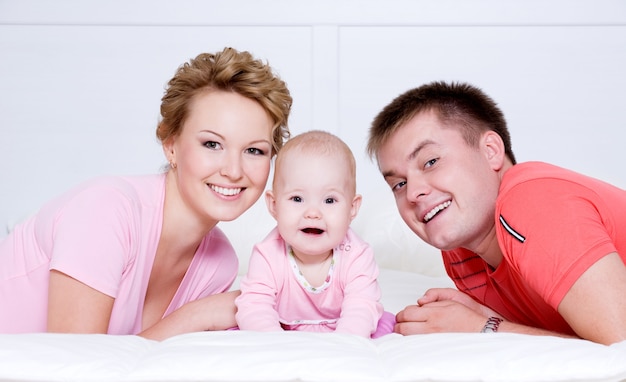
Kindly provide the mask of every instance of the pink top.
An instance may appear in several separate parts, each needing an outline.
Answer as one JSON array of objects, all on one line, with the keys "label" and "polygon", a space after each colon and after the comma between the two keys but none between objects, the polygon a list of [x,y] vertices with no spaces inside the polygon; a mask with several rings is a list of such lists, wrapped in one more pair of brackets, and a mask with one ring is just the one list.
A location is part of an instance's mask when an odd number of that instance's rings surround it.
[{"label": "pink top", "polygon": [[618,252],[626,263],[626,191],[592,178],[541,162],[529,162],[514,166],[505,173],[496,204],[496,227],[498,242],[505,258],[494,271],[479,257],[470,251],[459,249],[443,252],[446,269],[455,282],[458,288],[494,309],[508,319],[520,323],[573,335],[573,331],[557,311],[558,306],[575,281],[595,262],[609,253]]},{"label": "pink top", "polygon": [[[135,334],[142,331],[142,312],[149,278],[161,231],[165,188],[165,174],[137,177],[109,177],[92,180],[47,203],[37,214],[18,226],[0,245],[0,333],[46,332],[49,269],[56,269],[115,299],[108,330],[109,334]],[[238,260],[230,242],[216,226],[202,241],[177,291],[164,315],[166,316],[186,303],[209,295],[223,292],[229,289],[238,271]]]},{"label": "pink top", "polygon": [[382,306],[379,301],[381,294],[377,280],[379,272],[371,247],[357,236],[353,231],[349,230],[343,242],[334,250],[333,259],[334,263],[325,284],[318,288],[311,288],[303,279],[285,244],[275,228],[264,240],[255,246],[251,255],[248,273],[241,281],[241,295],[235,300],[238,310],[236,318],[240,329],[265,331],[292,330],[353,333],[369,338],[376,329],[378,321],[382,314]]}]

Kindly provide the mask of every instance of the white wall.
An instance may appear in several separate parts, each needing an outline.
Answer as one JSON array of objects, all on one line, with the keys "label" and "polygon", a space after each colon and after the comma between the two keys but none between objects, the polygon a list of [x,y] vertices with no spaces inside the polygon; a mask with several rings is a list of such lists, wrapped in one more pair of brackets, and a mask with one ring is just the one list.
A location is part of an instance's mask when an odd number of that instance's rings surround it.
[{"label": "white wall", "polygon": [[[154,134],[163,87],[179,64],[204,51],[214,51],[230,45],[267,60],[287,82],[295,99],[291,123],[293,133],[315,128],[336,132],[352,146],[358,161],[358,187],[364,198],[364,211],[391,204],[391,196],[375,168],[364,153],[367,130],[374,115],[397,94],[432,80],[466,80],[483,88],[499,102],[509,122],[518,160],[543,160],[566,166],[626,187],[624,100],[626,57],[626,2],[619,0],[561,0],[557,1],[517,0],[391,0],[313,1],[263,0],[215,1],[193,0],[172,1],[0,0],[0,237],[6,234],[6,228],[36,210],[44,201],[85,179],[102,174],[127,174],[157,172],[165,162]],[[227,228],[233,232],[248,232],[265,206],[257,205],[257,212]]]}]

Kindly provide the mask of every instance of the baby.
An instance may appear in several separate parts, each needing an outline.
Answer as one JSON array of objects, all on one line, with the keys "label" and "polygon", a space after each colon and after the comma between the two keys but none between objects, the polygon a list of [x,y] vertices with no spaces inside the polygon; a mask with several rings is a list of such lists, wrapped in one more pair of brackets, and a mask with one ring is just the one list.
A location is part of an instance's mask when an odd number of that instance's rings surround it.
[{"label": "baby", "polygon": [[288,141],[277,156],[272,189],[265,192],[268,209],[277,222],[277,227],[261,242],[255,246],[251,255],[248,272],[241,282],[241,295],[235,300],[238,310],[236,317],[240,329],[266,331],[290,330],[351,333],[365,337],[376,338],[393,331],[395,316],[384,311],[380,301],[381,294],[377,279],[379,271],[371,247],[354,233],[350,227],[360,208],[362,197],[356,193],[356,165],[352,152],[344,142],[332,134],[321,131],[311,131],[299,135]]}]

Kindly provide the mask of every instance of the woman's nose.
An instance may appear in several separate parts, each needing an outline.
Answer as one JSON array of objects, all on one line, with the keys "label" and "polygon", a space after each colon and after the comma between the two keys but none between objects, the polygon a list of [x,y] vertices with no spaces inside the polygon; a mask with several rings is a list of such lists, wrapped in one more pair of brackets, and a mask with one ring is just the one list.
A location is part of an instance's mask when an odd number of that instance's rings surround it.
[{"label": "woman's nose", "polygon": [[231,179],[241,179],[243,172],[241,158],[239,155],[231,154],[233,155],[226,155],[223,162],[220,170],[220,174]]}]

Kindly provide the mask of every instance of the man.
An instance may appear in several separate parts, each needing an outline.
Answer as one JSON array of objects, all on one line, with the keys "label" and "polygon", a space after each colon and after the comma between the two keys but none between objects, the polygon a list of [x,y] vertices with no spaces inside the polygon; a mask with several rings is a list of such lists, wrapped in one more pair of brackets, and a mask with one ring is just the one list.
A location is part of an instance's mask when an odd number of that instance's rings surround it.
[{"label": "man", "polygon": [[626,340],[626,226],[626,191],[595,179],[544,163],[534,162],[516,164],[505,119],[495,102],[479,89],[467,84],[435,82],[406,92],[395,99],[379,113],[372,124],[367,148],[393,192],[399,212],[407,225],[423,240],[441,250],[446,270],[458,289],[431,289],[413,305],[398,313],[395,331],[402,334],[441,332],[492,332],[497,331],[578,337],[605,344]]}]

